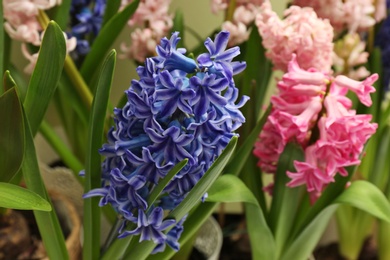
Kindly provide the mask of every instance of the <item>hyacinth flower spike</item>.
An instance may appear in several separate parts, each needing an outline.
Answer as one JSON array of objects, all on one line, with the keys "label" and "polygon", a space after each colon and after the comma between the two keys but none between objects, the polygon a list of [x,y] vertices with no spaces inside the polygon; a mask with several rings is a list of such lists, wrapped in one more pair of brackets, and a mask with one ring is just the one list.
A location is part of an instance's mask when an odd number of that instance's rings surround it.
[{"label": "hyacinth flower spike", "polygon": [[[170,39],[164,38],[156,49],[157,56],[146,59],[145,65],[137,68],[140,80],[132,80],[130,88],[126,92],[128,100],[125,106],[114,110],[114,117],[115,126],[108,133],[108,141],[99,151],[105,158],[102,167],[102,187],[88,192],[84,197],[101,197],[100,206],[109,204],[121,215],[124,222],[118,232],[120,238],[136,235],[140,235],[140,241],[151,240],[156,244],[154,253],[163,251],[167,244],[177,251],[179,247],[178,239],[183,231],[183,224],[186,218],[164,220],[163,216],[175,209],[202,177],[222,152],[232,138],[237,135],[234,131],[244,123],[245,119],[239,110],[249,98],[244,96],[237,102],[239,94],[232,76],[246,68],[245,62],[232,61],[239,53],[238,47],[225,50],[230,33],[224,31],[216,35],[215,42],[209,39],[204,43],[210,53],[202,54],[196,59],[185,56],[186,50],[176,48],[180,39],[177,32],[173,33]],[[173,177],[153,203],[148,205],[149,196],[153,190],[175,165],[184,160],[188,160],[187,164]],[[203,200],[208,196],[204,193]]]}]

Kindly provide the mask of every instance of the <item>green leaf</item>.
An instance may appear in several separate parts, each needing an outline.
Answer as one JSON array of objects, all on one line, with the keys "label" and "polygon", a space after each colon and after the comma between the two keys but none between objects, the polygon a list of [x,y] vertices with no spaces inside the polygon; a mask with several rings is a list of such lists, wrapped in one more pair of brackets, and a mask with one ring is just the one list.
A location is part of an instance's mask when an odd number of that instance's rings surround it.
[{"label": "green leaf", "polygon": [[211,202],[223,202],[227,203],[232,202],[244,202],[256,205],[258,206],[258,202],[252,193],[244,183],[237,177],[231,174],[226,174],[221,176],[215,181],[207,192],[208,194],[206,201]]},{"label": "green leaf", "polygon": [[8,83],[6,84],[14,84],[10,82],[11,80],[10,78],[15,82],[18,95],[21,102],[22,103],[24,103],[27,91],[27,87],[28,85],[21,72],[11,64],[10,67],[9,71],[10,71],[9,79],[7,79]]},{"label": "green leaf", "polygon": [[63,31],[66,31],[68,23],[68,21],[70,17],[70,9],[72,0],[62,0],[61,4],[54,7],[54,11],[55,13],[53,17],[56,22],[60,27]]},{"label": "green leaf", "polygon": [[0,183],[0,207],[9,208],[11,209],[30,210],[51,211],[51,207],[50,203],[37,194],[29,190],[16,185],[11,184],[7,183]]},{"label": "green leaf", "polygon": [[160,180],[157,186],[153,189],[148,198],[147,202],[149,206],[149,210],[150,209],[152,205],[164,189],[175,175],[187,164],[188,160],[189,159],[184,159],[184,160],[175,165],[162,180]]},{"label": "green leaf", "polygon": [[[91,115],[89,125],[89,133],[87,155],[85,170],[85,192],[88,192],[93,189],[101,187],[101,156],[98,151],[102,144],[103,140],[104,126],[110,90],[113,78],[113,74],[115,67],[116,53],[113,49],[109,54],[104,62],[100,73],[100,77],[97,84],[95,96],[93,100]],[[100,249],[100,209],[98,205],[99,198],[92,198],[84,199],[84,234],[83,255],[83,259],[99,259]]]},{"label": "green leaf", "polygon": [[[68,252],[66,248],[63,234],[56,214],[54,210],[50,211],[51,212],[34,211],[34,215],[49,259],[69,259]],[[24,178],[27,188],[40,196],[47,201],[50,201],[40,173],[35,150],[33,138],[25,113],[24,112],[25,138],[25,153],[22,168]]]},{"label": "green leaf", "polygon": [[265,219],[264,214],[260,207],[251,204],[245,203],[245,213],[246,217],[248,234],[249,234],[252,253],[252,259],[257,260],[269,259],[270,260],[276,260],[276,246],[274,237]]},{"label": "green leaf", "polygon": [[285,172],[290,171],[295,171],[294,162],[295,160],[300,161],[304,161],[304,154],[302,148],[298,145],[294,143],[288,143],[279,158],[277,170],[275,174],[275,181],[273,191],[273,197],[269,217],[270,227],[275,235],[277,250],[277,259],[281,254],[292,229],[294,226],[294,219],[296,215],[301,196],[300,195],[301,187],[291,188],[286,186],[290,179]]},{"label": "green leaf", "polygon": [[46,29],[39,53],[37,63],[30,80],[26,96],[24,103],[24,107],[27,114],[33,136],[35,135],[44,116],[52,96],[56,88],[61,75],[65,59],[66,51],[65,41],[63,33],[59,26],[55,22],[51,21]]},{"label": "green leaf", "polygon": [[121,4],[121,0],[111,0],[106,2],[106,5],[104,13],[102,27],[104,27],[111,18],[117,13],[119,9]]},{"label": "green leaf", "polygon": [[291,239],[294,239],[299,233],[303,232],[304,228],[309,225],[318,214],[323,210],[329,206],[345,189],[347,183],[356,171],[357,167],[353,166],[354,167],[346,167],[348,173],[348,177],[344,177],[340,175],[337,175],[334,182],[329,184],[328,186],[317,201],[315,203],[308,211],[303,218],[298,221],[295,225],[293,236],[291,236]]},{"label": "green leaf", "polygon": [[304,260],[308,259],[310,255],[313,251],[325,229],[330,219],[334,213],[337,208],[337,205],[331,205],[326,208],[317,215],[303,230],[291,244],[283,253],[280,259],[283,260]]},{"label": "green leaf", "polygon": [[[5,92],[6,91],[14,87],[17,87],[17,85],[15,81],[12,77],[9,71],[5,71],[3,79],[3,84]],[[17,95],[20,96],[20,94]]]},{"label": "green leaf", "polygon": [[94,41],[90,51],[84,61],[80,70],[83,77],[87,83],[90,83],[96,69],[102,61],[104,56],[127,23],[127,22],[137,9],[140,0],[135,0],[120,12],[113,16],[101,30],[98,35]]},{"label": "green leaf", "polygon": [[0,182],[6,182],[10,181],[20,168],[23,160],[25,146],[24,137],[24,130],[22,110],[21,104],[16,92],[16,88],[12,88],[0,96],[0,120],[1,124],[0,129]]},{"label": "green leaf", "polygon": [[237,136],[231,138],[231,140],[222,153],[216,160],[204,175],[198,182],[191,190],[182,202],[173,210],[172,210],[168,216],[168,218],[174,218],[178,221],[182,219],[196,204],[198,204],[203,195],[204,195],[214,182],[222,172],[225,166],[229,160],[234,150],[237,143]]},{"label": "green leaf", "polygon": [[390,222],[390,206],[389,202],[384,195],[376,186],[369,182],[361,180],[355,181],[333,202],[335,203],[341,203],[350,205],[367,212],[376,217],[380,219],[385,221]]},{"label": "green leaf", "polygon": [[243,51],[244,59],[247,63],[247,67],[243,74],[244,79],[243,82],[242,94],[250,96],[252,104],[256,104],[254,112],[250,106],[246,106],[246,110],[251,114],[245,114],[254,116],[254,120],[257,120],[258,117],[263,104],[264,104],[264,98],[267,91],[267,87],[272,73],[272,65],[265,55],[266,51],[261,43],[262,39],[258,31],[257,27],[253,25],[248,41],[246,41]]}]

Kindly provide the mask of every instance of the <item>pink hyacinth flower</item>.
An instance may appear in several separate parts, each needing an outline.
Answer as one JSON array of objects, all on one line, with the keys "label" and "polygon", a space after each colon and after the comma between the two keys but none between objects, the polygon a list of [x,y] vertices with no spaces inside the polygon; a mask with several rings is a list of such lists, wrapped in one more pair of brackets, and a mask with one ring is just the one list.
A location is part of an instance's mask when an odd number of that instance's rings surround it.
[{"label": "pink hyacinth flower", "polygon": [[335,79],[335,84],[341,87],[344,87],[354,92],[362,103],[367,106],[371,106],[372,105],[372,101],[370,95],[370,93],[372,93],[376,91],[374,87],[371,85],[379,78],[378,74],[373,74],[367,78],[363,81],[358,81],[354,80],[342,75],[337,76]]}]

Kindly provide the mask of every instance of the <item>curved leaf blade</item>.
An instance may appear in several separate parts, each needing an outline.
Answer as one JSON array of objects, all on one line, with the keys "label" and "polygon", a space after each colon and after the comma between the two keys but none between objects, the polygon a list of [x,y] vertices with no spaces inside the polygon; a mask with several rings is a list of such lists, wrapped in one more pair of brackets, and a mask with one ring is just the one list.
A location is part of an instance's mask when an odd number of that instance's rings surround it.
[{"label": "curved leaf blade", "polygon": [[27,189],[23,188],[19,186],[8,183],[0,183],[0,207],[8,208],[13,209],[28,210],[32,210],[49,211],[52,209],[50,203],[37,194]]},{"label": "curved leaf blade", "polygon": [[337,205],[331,205],[326,208],[317,215],[306,227],[297,237],[287,249],[283,253],[280,259],[283,260],[292,260],[290,259],[299,260],[303,260],[308,259],[310,255],[313,251],[325,229],[330,219],[334,213],[337,208]]},{"label": "curved leaf blade", "polygon": [[15,88],[12,88],[0,96],[0,120],[1,124],[0,129],[0,182],[9,182],[21,167],[24,155],[25,143],[24,139],[25,137],[23,121],[22,107]]},{"label": "curved leaf blade", "polygon": [[[69,259],[68,252],[65,245],[65,241],[59,222],[58,218],[54,210],[48,212],[38,211],[34,210],[34,215],[49,259]],[[25,113],[23,114],[25,130],[25,153],[23,163],[21,168],[26,185],[28,189],[36,193],[49,202],[48,194],[40,174],[39,168],[37,160],[33,138]]]},{"label": "curved leaf blade", "polygon": [[346,204],[350,205],[367,212],[376,217],[382,220],[386,221],[390,223],[390,206],[389,202],[379,188],[367,181],[359,180],[360,181],[355,181],[338,197],[336,199],[333,203],[339,203]]},{"label": "curved leaf blade", "polygon": [[[113,78],[114,68],[115,70],[116,53],[113,49],[106,58],[101,69],[100,77],[97,84],[95,96],[93,100],[91,115],[89,123],[89,131],[88,144],[85,169],[85,183],[84,190],[87,192],[95,188],[99,188],[101,185],[101,156],[98,151],[102,145],[104,130],[104,125],[108,103],[109,95]],[[92,198],[84,199],[84,233],[83,256],[84,259],[99,259],[100,249],[100,209],[98,205],[99,198]]]},{"label": "curved leaf blade", "polygon": [[208,196],[206,200],[208,202],[223,202],[227,203],[232,202],[244,202],[259,206],[258,205],[258,202],[252,193],[244,183],[239,178],[234,175],[230,174],[226,174],[221,176],[215,181],[207,192]]},{"label": "curved leaf blade", "polygon": [[24,102],[24,106],[33,136],[35,135],[44,116],[52,96],[56,88],[61,75],[65,59],[66,51],[65,41],[63,33],[59,26],[55,22],[51,21],[46,29],[40,49],[36,66],[31,77]]}]

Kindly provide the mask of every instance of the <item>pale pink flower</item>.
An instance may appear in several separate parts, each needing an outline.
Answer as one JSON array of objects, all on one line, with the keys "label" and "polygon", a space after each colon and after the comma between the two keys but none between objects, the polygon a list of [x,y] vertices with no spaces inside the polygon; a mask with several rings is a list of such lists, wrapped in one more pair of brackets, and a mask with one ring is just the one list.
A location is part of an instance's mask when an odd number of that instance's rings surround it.
[{"label": "pale pink flower", "polygon": [[355,32],[359,30],[366,30],[370,27],[374,25],[376,22],[372,16],[375,10],[372,0],[348,0],[344,3],[345,21],[350,32]]},{"label": "pale pink flower", "polygon": [[[131,34],[132,43],[128,46],[124,43],[121,44],[122,55],[119,55],[120,58],[127,58],[134,59],[139,62],[143,62],[149,55],[154,55],[157,44],[169,32],[173,25],[172,15],[168,13],[171,0],[142,0],[132,18],[129,20],[128,25],[134,30]],[[132,0],[122,0],[122,8],[126,5],[132,2]]]},{"label": "pale pink flower", "polygon": [[5,30],[12,39],[33,44],[33,45],[38,46],[40,45],[40,36],[39,32],[41,29],[40,25],[35,21],[32,20],[28,22],[26,20],[25,24],[22,24],[16,27],[13,27],[10,23],[6,22],[5,21],[4,26]]},{"label": "pale pink flower", "polygon": [[375,12],[374,17],[377,23],[383,20],[387,17],[387,11],[386,0],[376,0]]},{"label": "pale pink flower", "polygon": [[222,25],[222,30],[231,32],[230,33],[230,35],[228,45],[229,47],[238,45],[245,41],[249,38],[250,31],[248,31],[248,29],[245,24],[241,23],[233,23],[229,21],[225,21]]},{"label": "pale pink flower", "polygon": [[228,0],[211,0],[210,5],[211,5],[211,9],[214,14],[218,14],[217,13],[226,9],[227,9],[228,5]]},{"label": "pale pink flower", "polygon": [[[292,4],[304,7],[312,7],[316,12],[319,17],[329,19],[336,32],[340,32],[345,29],[348,29],[352,33],[358,31],[366,30],[375,24],[375,18],[378,21],[384,18],[386,8],[383,0],[380,0],[375,8],[373,0],[301,0],[294,0]],[[376,7],[377,8],[377,12],[374,20],[373,15]]]},{"label": "pale pink flower", "polygon": [[256,22],[259,32],[262,37],[262,43],[267,51],[266,55],[273,63],[275,69],[279,69],[283,71],[287,71],[287,65],[295,52],[299,65],[304,69],[315,68],[321,71],[329,71],[332,64],[333,38],[333,29],[328,20],[324,20],[317,17],[316,13],[310,8],[301,8],[297,6],[292,6],[285,11],[285,19],[281,21],[277,14],[273,12],[269,1],[265,1],[260,10],[262,11],[257,15]]},{"label": "pale pink flower", "polygon": [[131,34],[131,46],[127,46],[123,42],[121,46],[121,51],[124,53],[120,55],[120,58],[128,58],[133,59],[139,62],[144,62],[146,57],[154,55],[156,46],[157,46],[158,40],[153,31],[149,28],[143,29],[138,28],[133,32]]},{"label": "pale pink flower", "polygon": [[28,51],[25,43],[22,43],[21,48],[23,56],[29,61],[29,64],[24,68],[24,72],[27,74],[32,74],[33,71],[37,62],[38,57],[39,53],[38,52],[33,54],[32,54]]},{"label": "pale pink flower", "polygon": [[4,19],[7,21],[4,24],[6,32],[10,35],[11,38],[24,42],[31,43],[38,46],[40,43],[39,38],[40,32],[42,29],[36,17],[40,10],[44,10],[49,9],[62,2],[61,1],[51,0],[3,0]]}]

